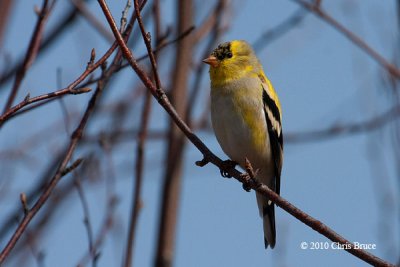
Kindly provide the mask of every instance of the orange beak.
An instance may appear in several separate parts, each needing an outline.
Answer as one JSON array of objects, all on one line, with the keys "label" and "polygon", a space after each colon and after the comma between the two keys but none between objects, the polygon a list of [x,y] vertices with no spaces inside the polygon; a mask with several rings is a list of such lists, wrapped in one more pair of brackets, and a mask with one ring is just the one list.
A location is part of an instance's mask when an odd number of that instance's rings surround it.
[{"label": "orange beak", "polygon": [[217,58],[214,56],[210,56],[202,61],[207,64],[208,64],[213,67],[218,67],[219,63]]}]

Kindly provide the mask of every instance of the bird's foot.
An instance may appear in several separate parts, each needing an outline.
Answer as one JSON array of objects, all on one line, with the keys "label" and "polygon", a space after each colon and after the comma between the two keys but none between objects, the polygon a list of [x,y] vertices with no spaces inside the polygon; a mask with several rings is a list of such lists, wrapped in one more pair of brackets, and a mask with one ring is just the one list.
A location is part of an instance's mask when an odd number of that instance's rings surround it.
[{"label": "bird's foot", "polygon": [[251,186],[252,184],[251,178],[247,173],[243,173],[245,174],[242,174],[242,186],[245,191],[250,192],[252,188]]},{"label": "bird's foot", "polygon": [[234,169],[238,163],[234,161],[230,160],[226,160],[222,162],[224,163],[220,169],[220,173],[222,177],[226,178],[230,178],[233,176],[229,175],[229,170]]}]

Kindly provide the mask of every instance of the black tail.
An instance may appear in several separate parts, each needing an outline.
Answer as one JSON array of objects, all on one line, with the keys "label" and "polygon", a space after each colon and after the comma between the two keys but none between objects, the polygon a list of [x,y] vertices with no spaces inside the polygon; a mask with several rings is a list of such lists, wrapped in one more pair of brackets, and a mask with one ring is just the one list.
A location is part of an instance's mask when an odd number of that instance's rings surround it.
[{"label": "black tail", "polygon": [[268,245],[273,249],[275,245],[276,241],[276,237],[275,218],[275,211],[274,206],[275,206],[273,202],[266,200],[263,207],[263,223],[264,237],[265,247],[267,250],[268,246]]}]

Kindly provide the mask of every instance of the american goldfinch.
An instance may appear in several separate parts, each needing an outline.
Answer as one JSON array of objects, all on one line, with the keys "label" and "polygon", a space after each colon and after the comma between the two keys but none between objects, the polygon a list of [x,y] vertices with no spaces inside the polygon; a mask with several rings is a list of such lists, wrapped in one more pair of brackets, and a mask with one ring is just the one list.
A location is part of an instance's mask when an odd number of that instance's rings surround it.
[{"label": "american goldfinch", "polygon": [[[209,71],[211,83],[211,114],[212,124],[217,139],[224,152],[228,155],[230,159],[245,169],[245,158],[250,161],[254,169],[258,171],[256,178],[278,194],[280,193],[280,180],[283,157],[283,141],[281,121],[281,106],[277,95],[271,83],[264,73],[263,68],[250,45],[246,42],[241,40],[236,40],[220,44],[203,62],[210,65]],[[265,196],[256,192],[256,197],[260,215],[263,219],[264,240],[265,248],[269,247],[274,248],[276,241],[275,217],[274,204]]]}]

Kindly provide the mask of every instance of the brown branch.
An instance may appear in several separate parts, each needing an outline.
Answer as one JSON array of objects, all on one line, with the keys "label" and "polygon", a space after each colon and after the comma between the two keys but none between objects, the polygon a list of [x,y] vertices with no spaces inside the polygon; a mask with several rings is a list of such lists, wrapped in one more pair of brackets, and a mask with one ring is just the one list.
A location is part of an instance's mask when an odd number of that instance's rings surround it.
[{"label": "brown branch", "polygon": [[147,55],[148,53],[151,64],[153,73],[155,80],[156,87],[157,89],[161,88],[161,83],[159,77],[159,75],[157,69],[157,65],[151,45],[151,38],[150,33],[147,33],[144,27],[144,23],[143,23],[139,8],[139,4],[138,0],[134,0],[134,4],[135,12],[137,17],[138,25],[139,25],[142,36],[143,39],[146,46],[147,51]]},{"label": "brown branch", "polygon": [[131,1],[133,0],[126,0],[126,4],[124,10],[123,8],[122,15],[120,21],[120,31],[124,31],[126,24],[127,20],[127,16],[130,8],[131,8],[132,4]]},{"label": "brown branch", "polygon": [[6,121],[12,117],[15,113],[21,109],[26,106],[34,103],[59,97],[68,94],[76,95],[78,94],[87,93],[91,91],[91,89],[89,88],[81,88],[74,90],[73,90],[68,87],[63,89],[62,89],[52,92],[44,94],[32,98],[31,99],[29,94],[25,97],[23,101],[22,101],[16,105],[8,109],[7,112],[0,116],[0,128],[2,127],[5,122]]},{"label": "brown branch", "polygon": [[161,88],[161,84],[157,69],[157,63],[154,57],[153,49],[151,47],[151,38],[150,33],[145,30],[141,14],[140,16],[139,4],[138,0],[134,0],[135,10],[138,21],[139,27],[142,34],[143,40],[146,46],[147,52],[149,56],[152,69],[157,88]]},{"label": "brown branch", "polygon": [[51,10],[54,3],[49,6],[49,0],[44,0],[38,16],[37,22],[27,49],[23,63],[21,67],[17,71],[15,79],[4,109],[2,113],[6,113],[7,111],[12,105],[27,71],[34,61],[37,55],[39,49],[43,34],[44,30],[44,26],[46,22]]},{"label": "brown branch", "polygon": [[328,14],[322,9],[320,5],[320,1],[318,1],[313,4],[304,0],[291,0],[299,4],[329,24],[341,33],[357,46],[360,48],[384,68],[392,75],[399,79],[400,77],[400,70],[396,66],[389,62],[382,56],[376,51],[368,45],[365,41],[355,34],[349,30],[344,26]]},{"label": "brown branch", "polygon": [[[210,162],[222,169],[224,165],[223,161],[210,151],[205,145],[191,130],[184,122],[177,113],[169,101],[162,89],[158,90],[144,72],[138,65],[135,59],[120,34],[113,18],[104,0],[98,0],[117,41],[124,56],[128,61],[133,69],[144,84],[170,116],[179,128],[204,156],[203,160],[196,164],[202,166]],[[326,225],[305,213],[284,199],[266,186],[259,183],[253,179],[249,179],[249,176],[244,175],[235,169],[225,170],[231,176],[244,183],[254,190],[266,196],[283,209],[310,227],[317,231],[331,240],[340,244],[348,244],[348,248],[345,250],[364,261],[376,266],[395,266],[364,250],[355,248],[354,245],[336,233]]]}]

